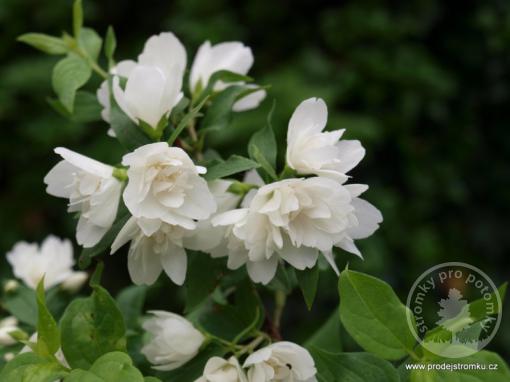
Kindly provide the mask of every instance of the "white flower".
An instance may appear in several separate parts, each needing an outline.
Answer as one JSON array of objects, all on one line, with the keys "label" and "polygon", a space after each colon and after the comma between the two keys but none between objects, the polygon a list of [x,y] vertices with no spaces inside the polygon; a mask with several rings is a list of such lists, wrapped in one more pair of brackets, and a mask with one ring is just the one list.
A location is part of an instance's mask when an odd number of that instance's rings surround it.
[{"label": "white flower", "polygon": [[113,91],[115,99],[120,108],[137,124],[142,121],[155,128],[163,117],[167,117],[175,105],[179,102],[183,95],[181,91],[184,72],[186,65],[186,52],[180,41],[170,31],[152,37],[146,42],[143,52],[139,55],[137,64],[128,71],[125,89],[121,88],[118,75],[113,78]]},{"label": "white flower", "polygon": [[114,222],[117,212],[122,185],[113,175],[113,167],[74,152],[65,148],[60,147],[55,149],[56,153],[62,156],[63,160],[53,167],[44,179],[48,194],[55,196],[69,199],[69,212],[80,212],[76,236],[77,242],[85,247],[92,247],[98,243]]},{"label": "white flower", "polygon": [[34,243],[18,242],[6,256],[7,260],[13,268],[13,272],[16,277],[20,279],[30,288],[35,289],[44,275],[44,283],[46,290],[65,281],[80,272],[74,272],[72,268],[74,264],[73,253],[73,249],[70,240],[63,240],[51,235],[45,239],[40,247]]},{"label": "white flower", "polygon": [[178,368],[196,356],[205,339],[203,335],[186,319],[176,314],[163,311],[150,311],[155,316],[148,320],[143,324],[143,328],[152,335],[151,341],[140,350],[146,357],[156,370],[168,371]]},{"label": "white flower", "polygon": [[[184,240],[184,246],[189,249],[211,253],[212,257],[217,257],[215,251],[224,241],[225,232],[226,228],[221,226],[213,226],[210,219],[206,219],[198,222],[193,234],[188,236]],[[217,213],[228,211],[236,207],[240,200],[240,196],[227,191],[233,182],[216,178],[216,180],[208,182],[208,186],[217,204]],[[225,253],[221,253],[220,257],[225,255]]]},{"label": "white flower", "polygon": [[[65,357],[61,348],[59,348],[55,354],[54,353],[55,357],[60,364],[65,367],[69,369],[70,367]],[[38,335],[37,331],[36,333],[35,331],[29,339],[29,342],[34,344],[37,343]],[[19,354],[28,353],[28,352],[32,352],[32,350],[29,345],[25,345],[22,349]]]},{"label": "white flower", "polygon": [[317,372],[313,359],[307,350],[296,344],[289,342],[278,342],[270,345],[255,352],[248,357],[244,363],[244,367],[249,369],[247,374],[249,382],[270,382],[274,381],[291,382],[316,382],[317,380],[315,376]]},{"label": "white flower", "polygon": [[0,320],[0,346],[9,346],[14,344],[18,342],[9,334],[19,330],[18,325],[18,321],[14,316],[10,316]]},{"label": "white flower", "polygon": [[295,110],[290,120],[287,135],[287,148],[286,159],[288,165],[302,175],[312,174],[334,178],[343,183],[347,180],[346,173],[356,166],[365,155],[365,151],[358,140],[340,140],[345,130],[339,130],[323,132],[327,122],[327,107],[322,99],[311,98],[302,102]]},{"label": "white flower", "polygon": [[195,220],[207,219],[216,209],[216,204],[206,181],[198,175],[205,172],[205,168],[196,166],[184,150],[176,147],[170,147],[164,142],[150,144],[140,147],[123,157],[123,164],[130,167],[127,172],[129,181],[123,195],[124,202],[132,215],[138,218],[159,219],[171,225],[178,225],[188,229],[194,229],[196,225]]},{"label": "white flower", "polygon": [[163,270],[175,284],[183,285],[185,279],[187,268],[187,258],[186,253],[183,247],[183,237],[190,232],[181,227],[165,223],[158,219],[148,219],[131,217],[121,230],[112,245],[111,252],[112,254],[129,241],[131,241],[128,256],[128,267],[129,273],[133,282],[138,285],[145,284],[150,285],[155,282]]},{"label": "white flower", "polygon": [[231,226],[227,231],[228,267],[234,269],[246,263],[248,272],[253,281],[266,284],[274,277],[280,259],[284,260],[292,266],[300,270],[312,267],[316,264],[320,250],[338,274],[338,270],[333,260],[332,249],[336,246],[360,255],[352,240],[368,236],[376,230],[382,218],[378,210],[367,202],[357,198],[367,187],[360,185],[344,186],[329,178],[313,177],[312,178],[288,179],[260,187],[247,208],[229,211],[214,217],[212,221],[213,225]]},{"label": "white flower", "polygon": [[247,382],[247,378],[238,361],[233,355],[228,360],[218,357],[212,357],[207,362],[204,369],[203,375],[194,382]]},{"label": "white flower", "polygon": [[[104,80],[101,84],[96,93],[97,98],[99,102],[103,108],[101,112],[101,116],[104,121],[110,124],[110,114],[111,110],[110,95],[108,84],[108,81]],[[136,65],[136,62],[131,60],[125,60],[119,62],[115,67],[110,70],[110,74],[116,75],[127,78]],[[111,136],[115,136],[115,133],[111,129],[107,132]]]},{"label": "white flower", "polygon": [[[190,85],[191,93],[196,92],[198,88],[204,88],[208,83],[211,76],[216,72],[222,70],[226,70],[243,75],[246,75],[252,66],[254,61],[253,55],[251,49],[240,42],[224,42],[212,46],[210,42],[206,40],[199,48],[194,59],[191,69],[190,76]],[[267,94],[264,90],[259,90],[248,95],[237,101],[233,107],[233,111],[244,111],[257,107]],[[230,85],[220,81],[215,84],[214,91],[222,91]],[[247,89],[255,85],[246,85]]]}]

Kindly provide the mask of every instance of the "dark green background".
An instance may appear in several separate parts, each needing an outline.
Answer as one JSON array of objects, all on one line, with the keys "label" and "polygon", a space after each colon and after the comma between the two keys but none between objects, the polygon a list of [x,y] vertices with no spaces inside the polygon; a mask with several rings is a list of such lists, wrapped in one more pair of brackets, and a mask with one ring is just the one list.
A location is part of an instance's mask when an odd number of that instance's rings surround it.
[{"label": "dark green background", "polygon": [[[510,2],[497,0],[453,2],[430,0],[399,1],[260,1],[192,0],[170,1],[85,1],[86,23],[103,35],[109,23],[115,26],[119,42],[118,59],[136,57],[148,36],[171,29],[187,46],[189,63],[198,45],[206,39],[216,42],[239,39],[252,47],[256,58],[252,74],[260,84],[271,84],[270,95],[258,110],[238,115],[231,129],[210,143],[228,152],[230,146],[243,147],[251,131],[263,126],[274,97],[276,104],[273,125],[282,138],[292,111],[302,99],[314,96],[324,97],[330,109],[329,128],[347,128],[346,137],[360,139],[368,151],[364,160],[353,173],[354,181],[371,185],[365,197],[382,210],[385,222],[373,237],[360,243],[365,262],[343,253],[339,264],[350,262],[351,269],[362,270],[387,280],[404,300],[413,281],[426,269],[444,261],[464,261],[482,268],[498,285],[510,278],[509,257],[510,189],[509,165],[510,143]],[[51,150],[60,144],[111,163],[118,162],[122,151],[116,142],[107,137],[105,123],[74,124],[56,114],[46,103],[46,97],[51,96],[50,71],[56,60],[15,42],[16,35],[28,32],[59,34],[70,27],[70,0],[1,0],[0,9],[1,40],[0,45],[0,228],[0,252],[5,253],[19,240],[39,241],[50,233],[73,238],[75,221],[66,212],[65,201],[46,196],[42,179],[57,159]],[[309,314],[297,292],[285,316],[284,336],[303,340],[337,304],[334,274],[322,278],[319,301]],[[106,283],[115,289],[128,283],[123,255],[108,259]],[[490,347],[509,356],[510,328],[504,315],[501,330]],[[175,306],[173,288],[161,298]],[[9,268],[2,262],[1,273],[8,274]],[[347,338],[347,348],[353,348]]]}]

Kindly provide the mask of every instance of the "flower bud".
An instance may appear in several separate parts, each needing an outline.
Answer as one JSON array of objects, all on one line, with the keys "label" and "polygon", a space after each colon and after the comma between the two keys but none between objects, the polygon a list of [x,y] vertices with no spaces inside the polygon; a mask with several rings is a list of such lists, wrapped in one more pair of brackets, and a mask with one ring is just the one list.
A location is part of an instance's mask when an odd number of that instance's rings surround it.
[{"label": "flower bud", "polygon": [[62,289],[72,294],[78,292],[82,287],[88,278],[88,274],[85,272],[73,272],[61,285]]},{"label": "flower bud", "polygon": [[238,360],[232,356],[228,360],[218,357],[213,357],[208,360],[205,366],[203,376],[196,380],[195,382],[247,382],[246,376],[239,364]]},{"label": "flower bud", "polygon": [[19,331],[18,325],[18,321],[14,316],[10,316],[0,321],[0,345],[5,346],[9,346],[14,344],[18,341],[10,334],[14,332]]},{"label": "flower bud", "polygon": [[8,362],[15,358],[15,354],[12,352],[8,352],[4,354],[4,357],[3,357],[6,362]]},{"label": "flower bud", "polygon": [[141,351],[153,366],[154,369],[165,371],[173,370],[181,366],[196,356],[205,339],[201,332],[196,329],[188,320],[176,314],[163,311],[152,311],[153,317],[148,320],[144,323],[143,328],[152,335],[152,339]]},{"label": "flower bud", "polygon": [[18,288],[19,286],[19,282],[13,279],[9,279],[4,285],[4,292],[7,293],[15,292]]}]

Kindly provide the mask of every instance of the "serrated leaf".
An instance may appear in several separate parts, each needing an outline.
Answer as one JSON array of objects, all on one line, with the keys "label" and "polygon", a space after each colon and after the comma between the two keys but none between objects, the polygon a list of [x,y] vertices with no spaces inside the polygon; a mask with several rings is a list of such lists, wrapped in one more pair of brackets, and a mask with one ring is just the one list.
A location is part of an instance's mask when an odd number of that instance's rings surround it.
[{"label": "serrated leaf", "polygon": [[21,35],[16,40],[29,45],[48,54],[55,55],[59,55],[66,54],[69,49],[65,42],[60,38],[44,34],[38,33],[29,33]]},{"label": "serrated leaf", "polygon": [[305,300],[307,306],[309,310],[311,310],[317,291],[318,284],[320,272],[318,265],[317,265],[310,269],[306,269],[302,271],[296,270],[296,274],[299,285]]},{"label": "serrated leaf", "polygon": [[67,111],[72,113],[74,109],[74,103],[77,90],[83,86],[87,82],[91,75],[92,71],[90,67],[86,61],[74,54],[69,54],[68,56],[57,63],[53,69],[52,78],[52,86],[60,101]]},{"label": "serrated leaf", "polygon": [[367,382],[371,381],[384,382],[399,382],[399,376],[397,371],[392,364],[369,353],[331,353],[312,348],[311,353],[316,365],[318,371],[317,376],[319,382]]},{"label": "serrated leaf", "polygon": [[392,360],[400,359],[412,352],[416,341],[407,323],[407,307],[402,304],[390,286],[383,281],[365,274],[349,270],[345,270],[341,273],[339,282],[340,304],[340,316],[345,328],[362,348],[385,359]]},{"label": "serrated leaf", "polygon": [[115,351],[126,351],[125,324],[121,313],[113,299],[106,290],[95,284],[91,297],[74,300],[67,308],[61,320],[62,348],[67,362],[74,368],[88,369],[100,357],[107,353]]},{"label": "serrated leaf", "polygon": [[230,158],[223,162],[213,164],[211,167],[208,167],[207,172],[203,177],[208,181],[229,176],[252,169],[260,166],[259,164],[247,158],[240,156],[236,155],[232,155]]},{"label": "serrated leaf", "polygon": [[60,347],[60,332],[56,322],[46,306],[44,283],[44,279],[42,279],[37,286],[36,296],[38,309],[38,314],[37,331],[38,335],[37,342],[37,351],[40,356],[50,356],[56,353]]}]

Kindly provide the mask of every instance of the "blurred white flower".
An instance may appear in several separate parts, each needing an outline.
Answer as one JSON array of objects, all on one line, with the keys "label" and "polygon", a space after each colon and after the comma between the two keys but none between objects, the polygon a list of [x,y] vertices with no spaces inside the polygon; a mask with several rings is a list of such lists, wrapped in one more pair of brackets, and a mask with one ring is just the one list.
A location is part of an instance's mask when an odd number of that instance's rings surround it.
[{"label": "blurred white flower", "polygon": [[248,272],[253,281],[266,284],[274,278],[280,258],[284,260],[292,266],[300,270],[312,267],[316,264],[320,250],[338,274],[338,270],[333,260],[332,249],[337,246],[356,254],[360,254],[353,242],[354,238],[366,237],[373,233],[382,219],[378,210],[366,201],[356,198],[367,186],[355,185],[347,187],[329,178],[313,177],[311,178],[287,179],[261,187],[250,202],[247,208],[233,210],[216,216],[211,220],[214,226],[231,226],[226,232],[229,260],[227,266],[234,269],[246,263]]},{"label": "blurred white flower", "polygon": [[128,268],[132,281],[138,285],[145,284],[150,285],[155,282],[163,270],[175,284],[182,285],[185,279],[187,268],[187,258],[183,243],[183,237],[190,232],[179,226],[167,224],[158,219],[148,219],[131,217],[121,230],[112,245],[111,254],[115,253],[124,244],[131,241],[128,256]]},{"label": "blurred white flower", "polygon": [[10,316],[0,320],[0,346],[9,346],[18,342],[12,337],[11,337],[10,333],[20,330],[18,326],[18,321],[14,316]]},{"label": "blurred white flower", "polygon": [[[70,366],[65,358],[65,357],[61,348],[59,348],[55,354],[54,353],[55,357],[59,363],[63,366],[67,368],[70,368]],[[35,331],[29,339],[30,344],[31,343],[37,343],[38,335],[37,331],[36,333]],[[32,352],[32,349],[27,345],[25,345],[22,349],[19,354],[21,354],[25,353]]]},{"label": "blurred white flower", "polygon": [[125,71],[118,70],[118,75],[127,77],[127,81],[124,89],[121,88],[119,76],[114,76],[112,85],[115,100],[121,109],[137,124],[142,121],[155,128],[163,117],[168,116],[172,109],[181,99],[183,95],[181,91],[184,72],[186,65],[186,52],[182,44],[173,33],[168,32],[150,37],[145,45],[143,52],[139,55],[137,65],[132,65]]},{"label": "blurred white flower", "polygon": [[83,286],[87,280],[88,276],[87,272],[79,271],[75,272],[72,273],[70,277],[63,281],[61,285],[62,289],[70,293],[75,293],[79,291]]},{"label": "blurred white flower", "polygon": [[247,382],[247,378],[238,361],[233,355],[228,360],[218,357],[212,357],[207,362],[204,369],[203,375],[194,382]]},{"label": "blurred white flower", "polygon": [[[216,72],[222,70],[226,70],[243,75],[246,75],[252,66],[254,61],[253,55],[251,49],[240,42],[224,42],[212,46],[210,42],[206,40],[199,48],[194,59],[191,69],[190,76],[190,88],[192,95],[199,88],[204,88],[208,83],[211,76]],[[257,107],[266,95],[265,90],[259,90],[244,97],[236,102],[233,107],[233,111],[244,111]],[[217,81],[214,87],[215,92],[223,90],[233,84],[227,84],[221,81]],[[246,85],[247,88],[255,87],[255,85]],[[238,85],[244,83],[235,83]]]},{"label": "blurred white flower", "polygon": [[249,368],[247,373],[249,382],[269,382],[276,381],[309,382],[316,382],[317,380],[315,376],[317,372],[313,359],[308,351],[299,345],[289,342],[277,342],[256,351],[247,358],[243,366]]},{"label": "blurred white flower", "polygon": [[194,229],[196,225],[195,220],[201,220],[209,218],[216,210],[216,202],[208,188],[207,183],[199,174],[205,172],[205,168],[196,166],[185,151],[176,147],[169,147],[165,141],[146,145],[139,148],[123,157],[123,164],[130,167],[127,171],[129,180],[123,195],[124,202],[131,213],[135,218],[158,219],[171,225],[178,225],[188,229]]},{"label": "blurred white flower", "polygon": [[6,256],[7,260],[12,267],[14,275],[25,283],[30,288],[35,289],[44,275],[44,289],[48,289],[73,277],[77,273],[82,272],[74,272],[72,268],[74,264],[73,253],[73,249],[70,240],[62,240],[54,236],[49,235],[43,242],[41,246],[35,243],[19,242],[13,248]]},{"label": "blurred white flower", "polygon": [[286,156],[287,164],[299,174],[305,175],[312,174],[333,178],[343,183],[348,179],[346,173],[356,166],[365,155],[365,150],[358,140],[340,140],[345,130],[339,130],[323,132],[327,122],[327,107],[323,99],[311,98],[302,102],[295,110],[290,120],[287,135],[287,151]]},{"label": "blurred white flower", "polygon": [[143,328],[152,335],[151,341],[140,350],[146,357],[156,370],[168,371],[178,368],[196,356],[205,339],[203,335],[187,320],[183,317],[173,313],[162,311],[150,311],[154,316],[146,321],[143,325]]},{"label": "blurred white flower", "polygon": [[60,147],[55,149],[56,153],[62,156],[63,160],[53,167],[44,179],[48,194],[59,197],[69,199],[68,212],[80,212],[76,236],[77,242],[84,247],[92,247],[98,243],[114,222],[117,212],[122,185],[113,175],[113,167],[64,148]]},{"label": "blurred white flower", "polygon": [[16,355],[12,352],[6,352],[3,357],[3,358],[5,362],[9,362],[14,359]]}]

